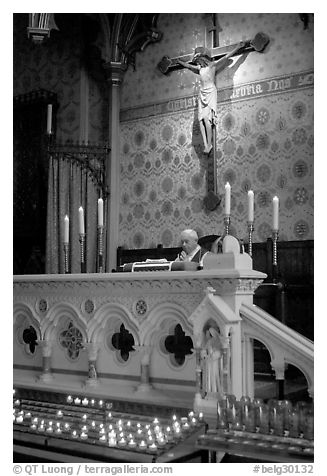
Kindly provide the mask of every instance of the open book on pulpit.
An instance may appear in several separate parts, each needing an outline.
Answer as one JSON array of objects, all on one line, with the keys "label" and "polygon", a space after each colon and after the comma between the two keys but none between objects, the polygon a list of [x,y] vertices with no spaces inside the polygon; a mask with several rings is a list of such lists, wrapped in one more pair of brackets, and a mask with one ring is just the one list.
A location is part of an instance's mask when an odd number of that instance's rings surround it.
[{"label": "open book on pulpit", "polygon": [[198,263],[192,262],[169,261],[165,259],[148,259],[145,261],[141,262],[127,263],[123,265],[123,271],[126,272],[149,271],[195,271],[201,268]]}]

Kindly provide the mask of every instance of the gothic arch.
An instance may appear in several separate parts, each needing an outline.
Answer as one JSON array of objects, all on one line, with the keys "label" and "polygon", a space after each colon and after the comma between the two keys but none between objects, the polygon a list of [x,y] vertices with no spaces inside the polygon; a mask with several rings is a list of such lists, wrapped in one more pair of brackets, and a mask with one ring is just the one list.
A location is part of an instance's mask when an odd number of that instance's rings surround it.
[{"label": "gothic arch", "polygon": [[71,319],[76,326],[78,327],[83,336],[83,341],[86,342],[88,341],[87,330],[87,326],[85,320],[81,318],[81,317],[74,307],[67,303],[61,303],[52,307],[49,312],[42,326],[42,338],[47,341],[54,340],[57,327],[60,321],[63,317]]},{"label": "gothic arch", "polygon": [[135,345],[139,345],[140,340],[139,337],[139,331],[128,312],[122,305],[114,303],[107,303],[98,309],[95,314],[92,320],[91,326],[89,328],[89,333],[90,341],[95,342],[100,342],[102,339],[102,334],[108,323],[109,322],[114,325],[118,325],[118,323],[123,323],[131,332],[133,336],[135,341]]},{"label": "gothic arch", "polygon": [[192,326],[189,322],[185,314],[185,310],[180,306],[174,303],[162,303],[155,307],[150,313],[145,323],[140,331],[140,340],[143,345],[149,345],[161,335],[164,330],[168,330],[175,323],[180,324],[184,330],[192,336],[193,332]]}]

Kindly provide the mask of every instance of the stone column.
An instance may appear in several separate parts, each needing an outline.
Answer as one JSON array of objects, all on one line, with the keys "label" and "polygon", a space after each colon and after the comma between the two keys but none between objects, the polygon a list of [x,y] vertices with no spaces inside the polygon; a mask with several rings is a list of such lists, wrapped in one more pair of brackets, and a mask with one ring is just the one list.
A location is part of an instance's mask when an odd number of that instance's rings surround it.
[{"label": "stone column", "polygon": [[96,343],[91,342],[84,344],[88,354],[88,377],[84,384],[87,386],[94,386],[98,385],[99,382],[97,374],[97,357],[99,349],[98,344]]},{"label": "stone column", "polygon": [[196,397],[199,396],[201,397],[203,390],[202,375],[201,356],[201,348],[195,348],[196,369],[195,368],[196,374]]},{"label": "stone column", "polygon": [[120,123],[119,119],[120,109],[120,88],[123,78],[124,73],[126,70],[126,65],[118,62],[107,62],[104,66],[108,82],[109,90],[109,143],[111,151],[109,159],[106,165],[106,185],[110,193],[109,203],[107,205],[106,230],[106,270],[109,272],[117,267],[117,254],[119,223],[119,211],[120,195],[119,191],[120,179]]},{"label": "stone column", "polygon": [[248,396],[252,398],[254,397],[254,362],[253,339],[249,338],[247,335],[242,343],[242,350],[244,358],[243,361],[243,395]]},{"label": "stone column", "polygon": [[231,393],[235,395],[237,399],[241,398],[243,393],[242,388],[242,357],[241,334],[241,328],[239,324],[232,325],[231,336]]},{"label": "stone column", "polygon": [[150,365],[150,359],[153,348],[152,346],[143,345],[135,346],[135,348],[140,354],[140,383],[137,388],[137,392],[145,392],[153,388],[149,381],[150,373],[149,369]]},{"label": "stone column", "polygon": [[43,366],[42,373],[39,377],[39,380],[46,382],[53,380],[53,376],[51,370],[51,361],[52,347],[53,341],[42,340],[38,342],[41,347],[42,351],[42,362]]}]

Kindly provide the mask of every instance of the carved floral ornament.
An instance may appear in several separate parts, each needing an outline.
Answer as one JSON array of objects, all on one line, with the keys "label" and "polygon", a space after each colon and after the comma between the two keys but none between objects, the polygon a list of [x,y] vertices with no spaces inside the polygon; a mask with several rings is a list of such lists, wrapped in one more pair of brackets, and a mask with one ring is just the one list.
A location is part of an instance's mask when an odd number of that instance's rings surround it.
[{"label": "carved floral ornament", "polygon": [[68,357],[72,360],[77,360],[79,356],[80,351],[84,348],[83,343],[83,336],[79,329],[75,327],[72,321],[68,322],[68,327],[59,334],[59,342],[62,347],[66,350]]}]

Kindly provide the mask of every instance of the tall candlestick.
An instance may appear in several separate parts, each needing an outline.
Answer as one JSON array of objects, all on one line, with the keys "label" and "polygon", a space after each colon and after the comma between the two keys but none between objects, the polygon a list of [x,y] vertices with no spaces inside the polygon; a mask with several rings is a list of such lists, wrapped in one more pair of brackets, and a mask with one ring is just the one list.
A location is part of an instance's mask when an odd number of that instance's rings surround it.
[{"label": "tall candlestick", "polygon": [[278,230],[279,228],[279,199],[276,195],[273,199],[273,230]]},{"label": "tall candlestick", "polygon": [[248,222],[253,222],[254,220],[254,192],[251,190],[249,190],[248,193]]},{"label": "tall candlestick", "polygon": [[52,104],[48,104],[47,109],[47,134],[51,134],[52,132]]},{"label": "tall candlestick", "polygon": [[84,211],[81,205],[79,208],[79,232],[80,234],[84,234],[85,233],[84,218]]},{"label": "tall candlestick", "polygon": [[66,215],[64,219],[64,243],[69,243],[69,217]]},{"label": "tall candlestick", "polygon": [[231,187],[228,181],[225,185],[225,215],[230,215],[230,211],[231,195]]},{"label": "tall candlestick", "polygon": [[103,226],[103,200],[104,199],[100,198],[98,200],[98,226]]}]

